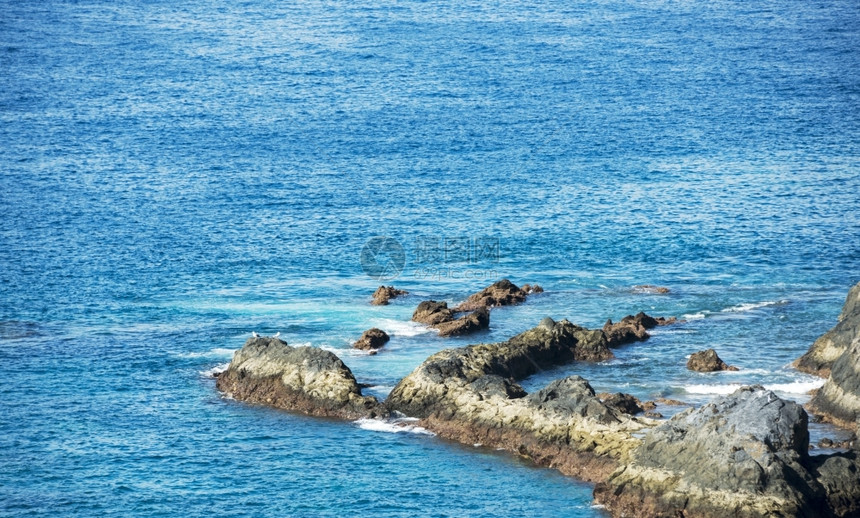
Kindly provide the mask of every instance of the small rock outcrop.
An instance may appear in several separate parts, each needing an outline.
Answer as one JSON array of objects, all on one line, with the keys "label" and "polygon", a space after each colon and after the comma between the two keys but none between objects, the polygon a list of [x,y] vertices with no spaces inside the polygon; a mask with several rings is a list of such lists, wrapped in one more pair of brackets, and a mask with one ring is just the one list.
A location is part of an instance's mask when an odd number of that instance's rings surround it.
[{"label": "small rock outcrop", "polygon": [[353,348],[364,350],[371,350],[375,351],[385,345],[390,339],[389,335],[383,330],[376,328],[372,328],[365,331],[360,338],[360,339],[353,344]]},{"label": "small rock outcrop", "polygon": [[701,372],[730,371],[735,371],[739,370],[737,367],[728,365],[719,357],[714,349],[707,349],[707,350],[696,352],[691,355],[686,365],[687,369],[694,371]]},{"label": "small rock outcrop", "polygon": [[540,325],[505,342],[445,350],[431,356],[393,389],[386,402],[390,410],[421,418],[420,425],[444,437],[465,443],[505,449],[586,480],[602,480],[638,442],[631,434],[650,424],[638,421],[602,403],[586,380],[573,376],[552,382],[545,389],[528,395],[516,382],[542,369],[574,361],[599,361],[613,357],[602,331],[585,329],[564,321],[558,322],[546,317]]},{"label": "small rock outcrop", "polygon": [[838,319],[837,325],[817,339],[806,353],[794,362],[794,367],[798,370],[823,377],[828,377],[834,362],[845,353],[851,344],[860,334],[860,282],[850,289]]},{"label": "small rock outcrop", "polygon": [[385,409],[373,396],[364,396],[351,371],[335,354],[318,348],[308,347],[292,347],[282,340],[272,337],[255,337],[248,340],[241,349],[236,352],[227,370],[217,376],[216,387],[238,400],[258,403],[311,415],[353,419],[386,415]]},{"label": "small rock outcrop", "polygon": [[468,334],[489,328],[490,314],[488,307],[481,307],[466,315],[455,319],[455,312],[448,308],[447,303],[428,300],[420,303],[413,314],[412,321],[425,324],[438,330],[441,336],[456,336]]},{"label": "small rock outcrop", "polygon": [[477,309],[473,312],[451,321],[438,323],[434,326],[439,332],[439,336],[458,336],[472,333],[489,328],[490,318],[490,311],[485,306]]},{"label": "small rock outcrop", "polygon": [[399,290],[391,286],[381,286],[373,293],[371,305],[388,305],[390,300],[399,296],[408,294],[408,292],[404,290]]},{"label": "small rock outcrop", "polygon": [[606,334],[610,347],[615,347],[634,342],[647,340],[650,336],[647,330],[659,326],[673,324],[677,322],[677,318],[652,317],[642,312],[635,315],[628,315],[624,317],[617,323],[613,323],[611,319],[607,320],[603,327],[603,332]]},{"label": "small rock outcrop", "polygon": [[500,306],[515,305],[524,302],[529,294],[544,292],[540,286],[527,284],[520,288],[515,285],[508,279],[503,279],[472,295],[454,309],[455,312],[473,311],[479,308],[484,307],[490,308]]},{"label": "small rock outcrop", "polygon": [[796,403],[784,400],[760,386],[742,388],[696,410],[685,410],[651,431],[632,455],[631,462],[619,468],[604,482],[597,485],[594,492],[597,503],[607,506],[613,516],[655,517],[660,516],[734,517],[828,516],[825,490],[817,480],[808,455],[809,438],[806,412]]},{"label": "small rock outcrop", "polygon": [[454,312],[448,306],[446,302],[439,302],[432,300],[427,300],[420,303],[414,312],[411,319],[412,321],[432,326],[442,323],[454,320]]}]

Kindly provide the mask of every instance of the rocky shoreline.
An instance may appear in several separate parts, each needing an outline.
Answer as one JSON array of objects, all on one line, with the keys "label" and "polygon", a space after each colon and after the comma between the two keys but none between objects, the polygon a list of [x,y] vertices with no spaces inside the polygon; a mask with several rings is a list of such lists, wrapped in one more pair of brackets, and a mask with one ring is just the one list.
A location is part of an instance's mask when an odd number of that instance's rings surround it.
[{"label": "rocky shoreline", "polygon": [[[600,362],[614,357],[611,347],[647,339],[647,329],[676,322],[672,319],[657,319],[641,313],[594,330],[546,318],[533,328],[502,342],[447,349],[432,355],[396,385],[384,402],[363,394],[350,369],[331,352],[309,347],[291,347],[278,338],[251,338],[235,355],[228,369],[217,376],[216,386],[234,398],[313,415],[350,419],[407,416],[420,419],[419,425],[447,439],[509,451],[583,480],[595,483],[594,498],[614,516],[754,517],[799,516],[856,516],[860,511],[860,453],[856,449],[825,455],[809,456],[809,416],[804,408],[759,386],[742,387],[699,408],[689,408],[662,422],[651,418],[654,402],[643,403],[626,394],[596,394],[586,379],[573,375],[556,380],[529,394],[518,383],[540,370],[577,362]],[[860,399],[860,283],[851,290],[836,327],[819,339],[797,364],[829,378],[807,406],[819,418],[856,430]],[[424,301],[415,314],[434,326],[458,321],[444,302]],[[711,350],[698,353],[690,367],[705,371],[730,368]],[[455,309],[486,313],[488,324],[490,304],[474,301],[500,300],[481,291]],[[505,284],[505,293],[529,293],[525,290],[513,291]],[[505,300],[524,301],[517,295]],[[661,404],[681,404],[665,399]]]}]

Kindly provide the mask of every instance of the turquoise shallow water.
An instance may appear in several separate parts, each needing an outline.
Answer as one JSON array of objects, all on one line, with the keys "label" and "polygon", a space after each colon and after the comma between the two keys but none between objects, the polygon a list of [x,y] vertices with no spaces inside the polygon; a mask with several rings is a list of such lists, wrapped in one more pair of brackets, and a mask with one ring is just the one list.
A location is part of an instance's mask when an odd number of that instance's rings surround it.
[{"label": "turquoise shallow water", "polygon": [[[582,3],[306,2],[296,5],[258,0],[229,5],[205,0],[181,6],[166,2],[4,2],[0,24],[0,387],[0,515],[258,515],[595,516],[588,486],[497,452],[453,444],[426,435],[368,430],[358,424],[312,419],[224,400],[210,375],[255,331],[334,350],[379,397],[435,350],[480,341],[504,340],[549,316],[592,327],[640,310],[687,318],[687,324],[660,330],[646,343],[621,348],[614,361],[544,372],[523,383],[530,390],[569,372],[588,377],[596,389],[703,402],[742,383],[764,383],[801,402],[818,381],[787,368],[833,322],[849,287],[860,278],[860,10],[854,2],[596,2]],[[494,310],[490,331],[472,338],[442,339],[407,321],[418,301],[432,297],[455,301],[501,277],[541,284],[547,290],[520,307]],[[364,275],[361,248],[373,236],[389,236],[403,246],[405,265],[392,283],[413,293],[385,308],[367,304],[379,281]],[[701,375],[684,369],[685,355],[709,346],[743,371]],[[371,325],[390,331],[393,339],[377,357],[353,353],[348,345]],[[634,284],[667,285],[669,295],[636,294]],[[475,258],[475,242],[492,245]]]}]

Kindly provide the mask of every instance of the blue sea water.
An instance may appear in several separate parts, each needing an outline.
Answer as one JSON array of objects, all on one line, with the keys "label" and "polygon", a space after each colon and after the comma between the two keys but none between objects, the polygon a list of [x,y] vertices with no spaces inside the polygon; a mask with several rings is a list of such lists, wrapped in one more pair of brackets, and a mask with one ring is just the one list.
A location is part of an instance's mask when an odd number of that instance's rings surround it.
[{"label": "blue sea water", "polygon": [[[617,360],[544,372],[523,383],[530,390],[569,372],[584,375],[596,389],[701,403],[744,383],[763,383],[800,402],[820,382],[788,367],[835,320],[847,290],[860,276],[860,5],[852,1],[450,2],[437,1],[309,2],[0,1],[0,399],[0,515],[134,516],[603,516],[591,503],[591,487],[503,453],[357,423],[310,418],[224,399],[210,377],[254,331],[335,351],[380,398],[430,353],[449,347],[505,339],[550,316],[592,327],[637,311],[687,318],[686,324],[657,330],[650,341],[618,349]],[[547,289],[522,306],[493,310],[490,331],[474,337],[443,339],[407,320],[424,297],[456,301],[502,277]],[[370,294],[381,282],[362,271],[361,249],[373,236],[389,236],[403,247],[405,264],[397,277],[385,281],[412,293],[386,307],[369,306]],[[741,372],[701,374],[685,370],[686,355],[710,346]],[[388,330],[393,339],[377,357],[352,352],[349,344],[371,325]],[[667,296],[636,292],[639,283],[668,286]]]}]

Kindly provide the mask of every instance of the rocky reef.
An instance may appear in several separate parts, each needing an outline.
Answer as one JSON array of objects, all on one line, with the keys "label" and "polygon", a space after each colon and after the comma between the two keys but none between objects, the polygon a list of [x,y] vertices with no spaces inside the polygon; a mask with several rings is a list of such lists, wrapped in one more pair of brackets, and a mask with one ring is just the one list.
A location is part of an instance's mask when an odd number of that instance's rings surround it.
[{"label": "rocky reef", "polygon": [[595,500],[609,509],[613,516],[657,517],[661,516],[716,517],[849,516],[856,511],[860,490],[855,452],[816,457],[808,456],[809,438],[806,413],[800,405],[784,400],[760,386],[743,387],[696,410],[688,409],[652,430],[632,453],[630,462],[620,467],[594,489]]},{"label": "rocky reef", "polygon": [[701,372],[730,371],[735,371],[739,370],[737,367],[728,365],[719,357],[714,349],[707,349],[707,350],[696,352],[691,355],[686,365],[687,369],[694,371]]},{"label": "rocky reef", "polygon": [[490,317],[490,310],[486,307],[479,307],[469,314],[456,318],[453,310],[449,309],[446,302],[440,302],[429,300],[420,303],[413,314],[412,321],[425,324],[438,330],[441,336],[455,336],[469,334],[489,327]]},{"label": "rocky reef", "polygon": [[388,305],[390,300],[399,296],[408,294],[408,291],[396,289],[392,286],[381,286],[373,293],[371,305]]},{"label": "rocky reef", "polygon": [[282,340],[272,337],[255,337],[248,340],[241,349],[236,352],[228,368],[216,377],[216,387],[238,400],[258,403],[311,415],[354,419],[387,415],[385,408],[373,396],[363,396],[354,376],[348,367],[334,353],[313,347],[292,347]]},{"label": "rocky reef", "polygon": [[824,378],[828,377],[833,364],[846,352],[853,342],[860,334],[860,282],[851,288],[847,296],[837,323],[833,328],[817,339],[807,352],[794,363],[794,367],[801,371],[817,375]]},{"label": "rocky reef", "polygon": [[511,451],[585,480],[602,480],[639,442],[632,434],[654,424],[649,420],[635,419],[601,402],[587,381],[578,376],[570,376],[553,382],[538,392],[527,394],[516,382],[542,369],[575,361],[598,361],[613,357],[602,331],[578,327],[567,321],[556,322],[546,317],[540,325],[505,342],[445,350],[431,356],[395,387],[385,402],[390,410],[421,418],[421,425],[444,437],[468,444],[479,444]]}]

